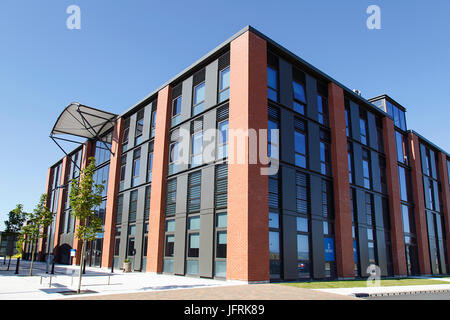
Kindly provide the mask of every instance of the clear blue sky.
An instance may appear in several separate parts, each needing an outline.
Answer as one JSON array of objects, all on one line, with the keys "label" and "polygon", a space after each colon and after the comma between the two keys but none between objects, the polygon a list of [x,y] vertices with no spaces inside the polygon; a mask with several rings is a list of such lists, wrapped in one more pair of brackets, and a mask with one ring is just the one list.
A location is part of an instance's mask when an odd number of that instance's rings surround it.
[{"label": "clear blue sky", "polygon": [[[251,25],[351,89],[358,88],[366,99],[386,92],[408,109],[407,118],[408,125],[450,153],[449,121],[450,23],[450,0],[421,1],[409,0],[317,0],[273,1],[253,0],[203,1],[43,0],[1,0],[0,6],[0,94],[2,151],[0,158],[0,231],[8,212],[18,203],[23,203],[26,211],[33,209],[45,187],[47,168],[64,155],[48,137],[57,116],[72,100],[117,113],[121,113],[245,26]],[[371,3],[381,7],[382,30],[368,30],[366,26],[366,9]],[[81,8],[81,30],[67,30],[66,25],[66,8],[74,3]]]}]

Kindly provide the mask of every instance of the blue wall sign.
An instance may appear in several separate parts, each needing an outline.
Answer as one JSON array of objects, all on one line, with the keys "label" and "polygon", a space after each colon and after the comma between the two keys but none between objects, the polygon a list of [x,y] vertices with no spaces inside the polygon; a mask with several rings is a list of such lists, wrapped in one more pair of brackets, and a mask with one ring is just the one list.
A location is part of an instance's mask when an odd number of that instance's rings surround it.
[{"label": "blue wall sign", "polygon": [[324,245],[325,261],[335,261],[334,248],[334,239],[332,238],[324,238]]}]

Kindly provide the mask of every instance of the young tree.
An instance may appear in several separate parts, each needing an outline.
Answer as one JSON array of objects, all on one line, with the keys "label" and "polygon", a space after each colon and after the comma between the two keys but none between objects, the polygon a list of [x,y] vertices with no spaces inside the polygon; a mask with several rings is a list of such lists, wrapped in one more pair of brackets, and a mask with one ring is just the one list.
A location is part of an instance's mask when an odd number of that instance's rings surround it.
[{"label": "young tree", "polygon": [[[15,209],[14,209],[9,212],[8,221],[4,221],[6,229],[5,228],[5,233],[9,234],[9,237],[12,237],[12,241],[17,240],[17,236],[26,219],[25,215],[27,214],[23,212],[23,204],[17,204]],[[10,255],[9,256],[9,260],[8,267],[9,267],[11,261],[11,257],[14,253],[14,248],[8,245],[6,252],[6,256]]]},{"label": "young tree", "polygon": [[76,179],[71,180],[71,189],[69,197],[70,198],[71,214],[79,223],[76,229],[75,237],[82,242],[79,278],[77,293],[81,292],[82,268],[84,261],[84,255],[86,248],[87,242],[95,240],[97,236],[97,234],[103,232],[102,227],[102,221],[95,213],[94,208],[102,203],[102,193],[105,186],[98,184],[94,184],[93,175],[96,169],[94,157],[90,157],[88,166],[81,171],[79,183]]},{"label": "young tree", "polygon": [[27,224],[22,226],[19,235],[19,239],[16,246],[19,252],[22,253],[23,243],[31,243],[32,249],[31,265],[30,266],[29,276],[32,276],[33,265],[34,261],[35,250],[37,245],[38,240],[46,236],[45,232],[44,232],[53,221],[53,213],[46,207],[47,195],[42,193],[40,200],[38,204],[32,213],[26,213],[25,217]]},{"label": "young tree", "polygon": [[17,204],[15,209],[9,212],[9,217],[8,221],[4,221],[6,229],[5,232],[8,233],[15,234],[19,232],[26,220],[26,213],[23,212],[23,205],[21,204]]}]

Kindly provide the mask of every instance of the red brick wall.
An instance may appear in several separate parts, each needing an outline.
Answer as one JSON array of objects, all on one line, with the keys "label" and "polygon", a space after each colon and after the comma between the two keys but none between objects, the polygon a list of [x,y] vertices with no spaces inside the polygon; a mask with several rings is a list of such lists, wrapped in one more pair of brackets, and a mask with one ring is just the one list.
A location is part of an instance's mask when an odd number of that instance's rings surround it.
[{"label": "red brick wall", "polygon": [[[58,190],[59,194],[57,208],[57,213],[55,219],[56,219],[55,224],[55,230],[53,230],[54,235],[53,244],[53,248],[56,248],[55,255],[56,257],[59,244],[60,232],[61,215],[64,210],[63,205],[65,188],[62,188]],[[68,164],[70,160],[67,156],[63,158],[62,163],[61,169],[60,180],[59,184],[63,186],[66,182],[67,184],[66,177],[66,173],[68,169]]]},{"label": "red brick wall", "polygon": [[354,277],[354,263],[353,248],[352,225],[350,194],[349,173],[347,153],[347,143],[345,119],[345,105],[343,89],[331,82],[328,87],[329,95],[329,113],[331,133],[331,149],[333,180],[335,224],[336,257],[337,263],[338,277],[345,278]]},{"label": "red brick wall", "polygon": [[[249,147],[247,143],[245,150],[245,164],[229,164],[228,169],[227,266],[227,279],[250,281],[269,281],[268,202],[268,177],[260,175],[261,164],[249,164]],[[267,52],[266,41],[260,38],[251,32],[249,30],[231,42],[230,65],[230,93],[229,116],[229,130],[244,129],[267,129],[267,76],[266,72],[267,64]],[[229,147],[234,148],[231,140]]]},{"label": "red brick wall", "polygon": [[[450,261],[450,201],[450,195],[449,174],[447,164],[447,158],[445,154],[440,151],[438,155],[439,159],[439,169],[438,167],[439,175],[439,179],[441,183],[442,188],[442,192],[441,196],[442,200],[442,212],[444,219],[444,225],[446,237],[447,256],[447,260]],[[449,272],[449,270],[446,271]]]},{"label": "red brick wall", "polygon": [[400,191],[398,171],[398,167],[396,147],[395,132],[393,120],[385,116],[382,121],[383,127],[385,152],[386,156],[386,167],[387,185],[389,197],[389,207],[391,219],[391,236],[394,273],[396,275],[402,276],[407,275],[407,271],[405,251],[404,235],[403,231],[402,216],[400,198]]},{"label": "red brick wall", "polygon": [[[92,142],[88,139],[83,146],[83,152],[81,164],[80,169],[83,170],[88,164],[88,160],[92,155],[93,148],[92,146]],[[74,259],[73,260],[73,264],[79,265],[80,264],[81,256],[81,252],[82,246],[80,241],[75,237],[74,236],[72,248],[76,250],[76,255]],[[80,225],[80,221],[76,219],[75,224],[75,232],[79,225]],[[81,172],[80,174],[80,179],[81,177]]]},{"label": "red brick wall", "polygon": [[155,135],[154,144],[151,197],[150,205],[149,226],[148,245],[147,258],[147,263],[146,272],[162,272],[163,268],[164,227],[165,215],[166,187],[166,181],[168,166],[168,129],[170,125],[171,105],[171,90],[170,86],[165,86],[158,94]]},{"label": "red brick wall", "polygon": [[431,274],[430,258],[429,251],[427,225],[426,218],[424,197],[423,178],[421,165],[420,148],[418,137],[412,133],[408,133],[408,141],[410,145],[411,162],[411,180],[414,204],[414,213],[416,229],[417,242],[419,266],[421,274]]},{"label": "red brick wall", "polygon": [[115,223],[115,214],[117,199],[117,194],[119,186],[120,164],[121,147],[123,126],[123,118],[119,118],[113,130],[111,150],[113,153],[110,158],[110,165],[108,181],[108,187],[106,204],[105,219],[104,234],[102,254],[102,267],[111,267],[113,260],[114,243]]}]

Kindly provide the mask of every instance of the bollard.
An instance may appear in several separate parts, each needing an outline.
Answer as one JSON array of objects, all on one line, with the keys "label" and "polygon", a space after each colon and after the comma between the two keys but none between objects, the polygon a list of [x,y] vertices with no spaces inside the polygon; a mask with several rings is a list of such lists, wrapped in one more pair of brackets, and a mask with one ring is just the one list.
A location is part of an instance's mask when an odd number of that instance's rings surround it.
[{"label": "bollard", "polygon": [[114,273],[114,260],[111,267],[111,273]]},{"label": "bollard", "polygon": [[16,266],[15,273],[15,274],[19,274],[20,259],[21,258],[17,258]]},{"label": "bollard", "polygon": [[53,259],[52,263],[51,274],[54,274],[55,263],[55,259]]},{"label": "bollard", "polygon": [[50,276],[49,287],[50,288],[51,288],[52,278],[52,276]]},{"label": "bollard", "polygon": [[42,285],[42,283],[43,277],[41,275],[40,280],[40,285]]},{"label": "bollard", "polygon": [[108,285],[110,285],[110,278],[111,276],[109,274],[108,279]]},{"label": "bollard", "polygon": [[8,272],[10,268],[11,258],[10,256],[8,264],[7,270]]},{"label": "bollard", "polygon": [[86,260],[85,258],[83,268],[83,272],[81,273],[85,274],[86,266]]}]

